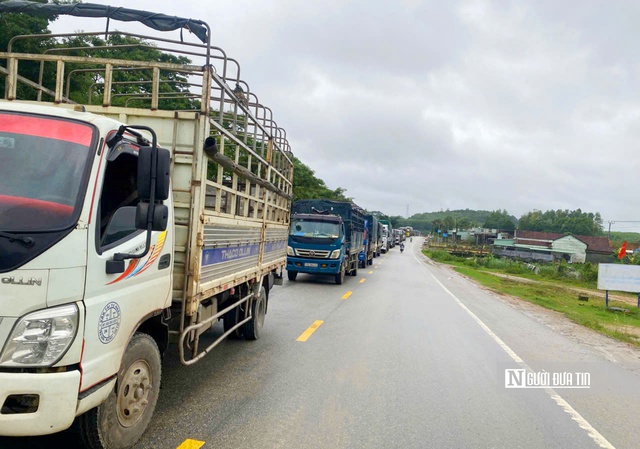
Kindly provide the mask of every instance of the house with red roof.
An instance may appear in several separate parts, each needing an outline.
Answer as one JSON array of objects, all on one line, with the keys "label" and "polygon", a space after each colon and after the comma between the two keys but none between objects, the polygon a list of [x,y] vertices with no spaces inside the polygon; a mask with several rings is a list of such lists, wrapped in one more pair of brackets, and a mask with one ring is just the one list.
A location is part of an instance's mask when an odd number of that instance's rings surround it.
[{"label": "house with red roof", "polygon": [[583,263],[587,262],[598,263],[611,261],[614,251],[607,237],[587,236],[553,233],[534,231],[515,230],[513,239],[508,241],[494,242],[494,254],[526,260],[553,261],[563,259],[571,263]]}]

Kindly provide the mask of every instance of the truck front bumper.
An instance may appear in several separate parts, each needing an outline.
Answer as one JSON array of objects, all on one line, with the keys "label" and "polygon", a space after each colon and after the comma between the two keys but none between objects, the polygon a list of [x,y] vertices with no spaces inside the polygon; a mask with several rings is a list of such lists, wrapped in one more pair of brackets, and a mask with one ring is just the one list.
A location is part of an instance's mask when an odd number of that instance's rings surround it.
[{"label": "truck front bumper", "polygon": [[64,430],[71,426],[76,414],[80,381],[80,371],[70,371],[68,372],[35,374],[27,373],[0,373],[0,435],[7,436],[33,436],[50,434]]},{"label": "truck front bumper", "polygon": [[336,274],[340,271],[341,259],[309,259],[297,257],[287,257],[287,270],[290,271],[313,274],[325,274],[329,275]]}]

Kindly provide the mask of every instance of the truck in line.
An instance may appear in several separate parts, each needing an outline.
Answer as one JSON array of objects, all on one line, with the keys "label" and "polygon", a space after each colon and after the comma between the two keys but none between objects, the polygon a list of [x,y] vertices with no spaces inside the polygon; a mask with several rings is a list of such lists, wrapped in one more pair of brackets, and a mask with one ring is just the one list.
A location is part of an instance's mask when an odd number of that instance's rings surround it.
[{"label": "truck in line", "polygon": [[363,251],[360,252],[358,256],[361,268],[366,268],[367,265],[373,265],[373,258],[380,256],[381,246],[381,231],[380,233],[381,226],[376,216],[369,214],[365,216],[365,237],[363,243]]},{"label": "truck in line", "polygon": [[362,251],[365,231],[365,212],[352,202],[318,199],[296,200],[293,205],[287,250],[287,269],[288,279],[292,281],[296,280],[298,273],[333,276],[336,284],[343,284],[346,273],[356,277],[358,268],[358,254]]},{"label": "truck in line", "polygon": [[379,219],[379,223],[383,224],[383,247],[382,249],[384,253],[388,251],[395,246],[394,231],[390,221],[387,219]]},{"label": "truck in line", "polygon": [[[154,14],[151,21],[147,12],[96,5],[57,5],[15,1],[0,4],[0,13],[18,12],[21,5],[38,12],[136,20],[160,30],[189,28],[201,42],[165,39],[155,44],[197,61],[190,63],[114,59],[108,53],[130,47],[83,47],[81,56],[74,50],[25,55],[12,51],[13,42],[44,36],[15,37],[0,58],[8,63],[0,69],[6,89],[0,108],[0,358],[0,436],[33,436],[59,432],[76,423],[83,442],[90,448],[131,448],[150,423],[160,390],[161,356],[170,344],[175,344],[181,364],[193,365],[229,336],[254,340],[260,337],[273,286],[282,282],[289,225],[293,169],[292,158],[285,134],[240,76],[238,64],[210,44],[210,27],[203,21]],[[70,98],[69,85],[93,80],[84,102]],[[186,109],[165,109],[179,96]],[[41,67],[40,77],[29,77],[27,68]],[[166,89],[179,78],[185,89]],[[203,343],[200,336],[222,321]],[[106,36],[102,25],[100,31],[86,36]],[[136,74],[121,82],[121,73]]]}]

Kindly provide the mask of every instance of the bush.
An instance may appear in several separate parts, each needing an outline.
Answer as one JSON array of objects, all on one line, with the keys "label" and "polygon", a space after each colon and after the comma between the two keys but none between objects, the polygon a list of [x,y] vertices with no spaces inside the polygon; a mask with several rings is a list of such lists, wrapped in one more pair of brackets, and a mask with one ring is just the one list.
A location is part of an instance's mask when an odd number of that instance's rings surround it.
[{"label": "bush", "polygon": [[550,264],[543,264],[539,266],[539,275],[542,277],[557,279],[559,278],[556,267],[554,265]]},{"label": "bush", "polygon": [[459,258],[448,253],[448,252],[440,250],[434,250],[436,251],[432,251],[428,252],[428,256],[432,259],[439,262],[449,262],[459,260]]},{"label": "bush", "polygon": [[581,275],[581,279],[588,282],[596,282],[598,278],[598,264],[586,263],[574,267],[579,271]]}]

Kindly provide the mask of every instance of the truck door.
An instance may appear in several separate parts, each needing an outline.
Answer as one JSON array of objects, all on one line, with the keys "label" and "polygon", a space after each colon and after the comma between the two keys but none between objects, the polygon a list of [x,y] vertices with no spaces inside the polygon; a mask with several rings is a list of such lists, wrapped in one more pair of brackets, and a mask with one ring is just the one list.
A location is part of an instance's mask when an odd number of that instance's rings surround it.
[{"label": "truck door", "polygon": [[121,141],[108,151],[105,147],[106,159],[102,185],[96,191],[92,213],[90,235],[96,240],[89,246],[86,293],[86,326],[82,390],[92,386],[117,372],[125,348],[140,320],[151,313],[162,310],[170,299],[171,286],[172,226],[167,231],[153,232],[150,249],[146,256],[139,259],[128,259],[124,273],[106,274],[106,263],[116,253],[140,253],[145,249],[146,232],[135,228],[135,214],[138,201],[137,184],[138,147],[131,142]]}]

